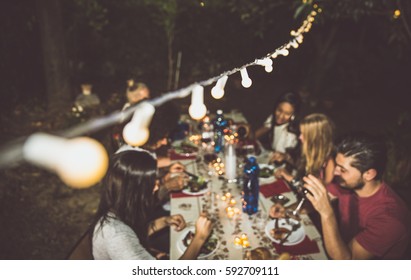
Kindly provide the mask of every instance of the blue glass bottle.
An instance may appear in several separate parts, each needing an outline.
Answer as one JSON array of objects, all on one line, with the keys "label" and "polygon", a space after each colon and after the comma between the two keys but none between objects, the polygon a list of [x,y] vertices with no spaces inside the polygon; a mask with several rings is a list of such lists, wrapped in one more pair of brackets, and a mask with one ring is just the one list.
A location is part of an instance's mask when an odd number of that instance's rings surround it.
[{"label": "blue glass bottle", "polygon": [[257,212],[258,210],[259,186],[259,167],[255,157],[250,156],[252,157],[248,157],[246,163],[244,167],[243,193],[242,202],[242,208],[244,213],[251,215]]},{"label": "blue glass bottle", "polygon": [[224,148],[224,130],[227,126],[227,120],[224,118],[222,110],[217,110],[217,113],[216,118],[214,121],[214,143],[215,141],[214,151],[217,153],[222,152]]}]

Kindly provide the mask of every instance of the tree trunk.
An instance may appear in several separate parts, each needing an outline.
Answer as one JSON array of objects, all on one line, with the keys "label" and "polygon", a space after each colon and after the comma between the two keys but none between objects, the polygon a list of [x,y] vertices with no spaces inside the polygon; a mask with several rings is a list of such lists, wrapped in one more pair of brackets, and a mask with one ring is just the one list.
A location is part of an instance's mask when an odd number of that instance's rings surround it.
[{"label": "tree trunk", "polygon": [[61,0],[37,0],[37,7],[43,54],[43,63],[47,94],[48,110],[50,114],[62,112],[68,108],[72,102],[73,97],[71,95],[69,79],[69,73],[64,38],[64,34],[62,22],[62,17]]}]

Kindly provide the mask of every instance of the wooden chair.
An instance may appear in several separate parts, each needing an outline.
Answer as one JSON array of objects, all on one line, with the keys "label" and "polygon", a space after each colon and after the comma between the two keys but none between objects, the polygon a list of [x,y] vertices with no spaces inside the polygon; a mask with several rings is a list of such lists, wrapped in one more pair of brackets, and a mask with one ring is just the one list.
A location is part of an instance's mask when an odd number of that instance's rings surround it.
[{"label": "wooden chair", "polygon": [[81,237],[76,243],[71,250],[66,259],[71,260],[93,260],[92,249],[91,234],[93,229],[89,228]]}]

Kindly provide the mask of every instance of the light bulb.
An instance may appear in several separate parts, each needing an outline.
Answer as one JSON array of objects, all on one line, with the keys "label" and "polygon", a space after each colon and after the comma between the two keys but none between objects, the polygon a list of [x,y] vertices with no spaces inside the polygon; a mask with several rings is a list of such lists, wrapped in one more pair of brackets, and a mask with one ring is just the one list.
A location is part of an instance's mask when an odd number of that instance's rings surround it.
[{"label": "light bulb", "polygon": [[145,144],[148,141],[149,137],[149,132],[148,128],[143,127],[139,127],[130,122],[123,128],[123,137],[125,142],[131,146],[141,146]]},{"label": "light bulb", "polygon": [[224,95],[224,90],[215,86],[214,86],[211,91],[211,94],[213,98],[217,99],[221,99]]},{"label": "light bulb", "polygon": [[207,109],[205,105],[203,104],[200,104],[196,105],[190,105],[189,110],[189,114],[193,119],[198,120],[202,119],[206,114],[207,113]]},{"label": "light bulb", "polygon": [[266,72],[272,72],[273,68],[272,66],[273,62],[270,58],[266,57],[268,58],[260,59],[256,59],[255,63],[259,65],[264,66]]},{"label": "light bulb", "polygon": [[272,58],[276,58],[279,55],[287,56],[289,55],[289,51],[285,48],[282,49],[274,51],[276,52],[272,55]]},{"label": "light bulb", "polygon": [[240,70],[241,75],[242,79],[242,83],[241,81],[243,87],[245,88],[249,88],[252,84],[252,80],[249,78],[248,73],[246,69],[247,68],[244,68]]},{"label": "light bulb", "polygon": [[299,45],[297,41],[296,40],[295,38],[294,40],[290,41],[290,45],[294,48],[295,48],[295,49],[299,47]]},{"label": "light bulb", "polygon": [[29,162],[45,168],[58,174],[62,181],[69,186],[75,188],[87,188],[97,183],[102,179],[106,172],[108,167],[108,156],[103,146],[96,140],[86,137],[81,137],[68,140],[60,137],[43,133],[36,133],[28,138],[23,147],[23,157]]},{"label": "light bulb", "polygon": [[206,115],[207,109],[205,105],[204,104],[204,89],[203,87],[199,85],[195,85],[192,91],[191,98],[191,104],[189,108],[189,114],[193,119],[197,120],[201,119]]},{"label": "light bulb", "polygon": [[123,137],[126,143],[132,146],[141,146],[145,144],[148,140],[149,136],[149,132],[148,128],[150,124],[152,117],[155,113],[155,109],[153,105],[148,102],[141,102],[136,108],[133,117],[129,123],[123,128]]},{"label": "light bulb", "polygon": [[225,91],[224,90],[225,85],[227,81],[228,77],[229,76],[225,75],[217,81],[216,85],[212,88],[211,93],[212,97],[216,99],[221,99],[224,95]]},{"label": "light bulb", "polygon": [[301,34],[297,36],[296,39],[299,44],[301,44],[303,41],[303,34],[302,36]]},{"label": "light bulb", "polygon": [[68,140],[57,167],[57,172],[62,181],[68,185],[75,188],[86,188],[96,184],[102,179],[106,172],[108,167],[108,156],[104,148],[100,143],[93,139],[85,137],[81,137],[72,140]]}]

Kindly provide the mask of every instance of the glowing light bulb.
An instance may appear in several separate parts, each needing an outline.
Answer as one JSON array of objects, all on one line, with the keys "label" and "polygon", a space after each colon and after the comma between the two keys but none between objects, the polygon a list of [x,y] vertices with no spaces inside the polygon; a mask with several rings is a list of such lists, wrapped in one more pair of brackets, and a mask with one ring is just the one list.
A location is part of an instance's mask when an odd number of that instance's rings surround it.
[{"label": "glowing light bulb", "polygon": [[296,36],[297,34],[297,32],[293,30],[290,32],[291,37],[292,36]]},{"label": "glowing light bulb", "polygon": [[149,136],[149,132],[148,128],[155,111],[154,106],[148,102],[141,102],[136,108],[133,116],[131,120],[123,129],[123,137],[126,143],[132,146],[141,146],[145,144],[148,140]]},{"label": "glowing light bulb", "polygon": [[204,88],[199,85],[195,85],[193,89],[191,96],[191,104],[189,108],[189,114],[193,119],[198,120],[202,119],[206,114],[207,110],[206,106],[204,104]]},{"label": "glowing light bulb", "polygon": [[225,75],[217,81],[216,85],[212,88],[211,93],[212,97],[216,99],[221,99],[224,95],[225,91],[224,90],[225,85],[227,81],[228,77],[229,76]]},{"label": "glowing light bulb", "polygon": [[279,55],[287,56],[289,55],[289,51],[285,48],[282,49],[274,51],[276,52],[272,55],[272,58],[276,58]]},{"label": "glowing light bulb", "polygon": [[302,44],[303,40],[303,34],[302,36],[301,34],[297,36],[296,39],[299,44]]},{"label": "glowing light bulb", "polygon": [[271,71],[272,73],[273,67],[272,68],[273,61],[269,58],[268,57],[261,60],[262,59],[256,59],[255,63],[259,65],[264,66],[266,72],[270,73]]},{"label": "glowing light bulb", "polygon": [[132,146],[141,146],[145,144],[148,140],[149,138],[149,130],[146,128],[140,127],[142,128],[136,128],[136,125],[131,124],[133,123],[128,123],[123,129],[123,137],[126,143]]},{"label": "glowing light bulb", "polygon": [[294,40],[290,41],[290,45],[294,48],[295,48],[295,49],[299,47],[299,45],[297,41],[296,40],[295,38]]},{"label": "glowing light bulb", "polygon": [[401,13],[401,11],[397,9],[397,10],[394,11],[393,19],[394,17],[394,19],[398,19],[400,17]]},{"label": "glowing light bulb", "polygon": [[252,80],[249,78],[248,73],[246,69],[247,68],[244,68],[240,70],[241,75],[242,79],[242,83],[241,81],[243,87],[245,88],[249,88],[252,84]]},{"label": "glowing light bulb", "polygon": [[36,133],[29,137],[25,143],[23,149],[23,156],[27,161],[56,173],[64,183],[73,188],[86,188],[96,184],[102,179],[106,172],[108,167],[108,156],[103,146],[95,140],[87,137],[81,137],[68,140],[60,137],[43,133]]}]

